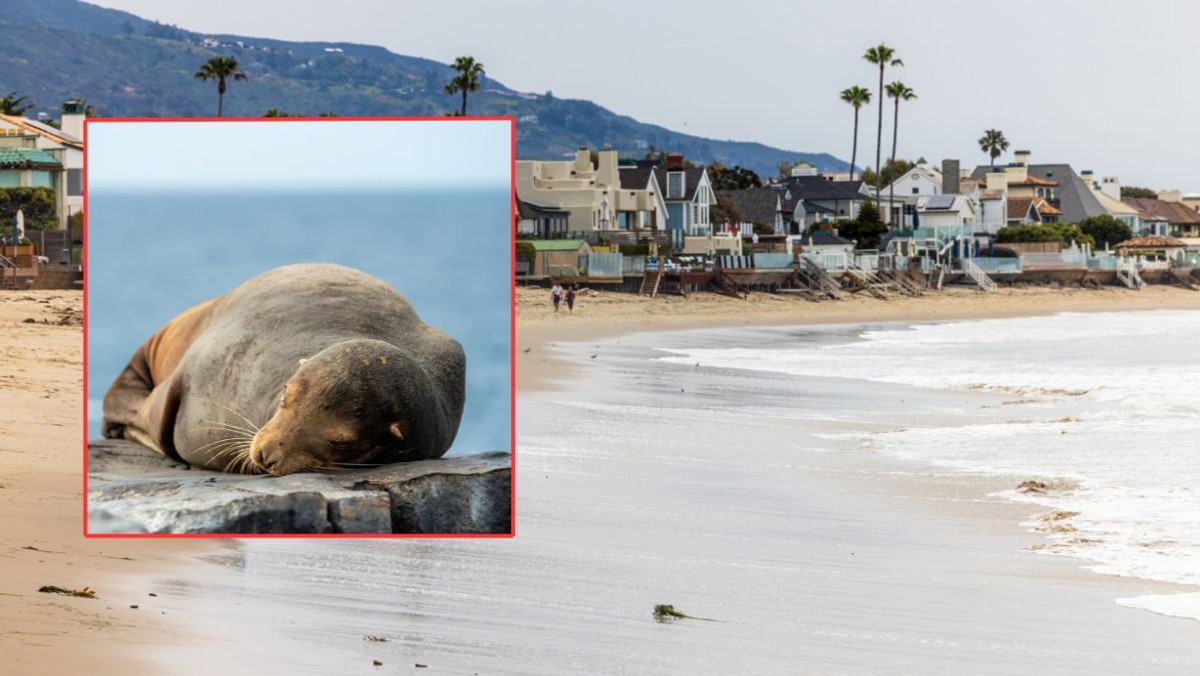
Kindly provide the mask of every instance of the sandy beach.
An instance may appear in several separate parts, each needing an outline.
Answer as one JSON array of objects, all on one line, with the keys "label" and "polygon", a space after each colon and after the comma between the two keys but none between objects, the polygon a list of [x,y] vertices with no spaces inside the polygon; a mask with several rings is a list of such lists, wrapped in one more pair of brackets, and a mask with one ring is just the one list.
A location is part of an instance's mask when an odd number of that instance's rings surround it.
[{"label": "sandy beach", "polygon": [[[178,564],[190,553],[216,547],[215,543],[172,542],[170,548],[153,541],[86,540],[82,534],[82,293],[75,291],[12,291],[0,293],[0,324],[6,337],[0,355],[0,529],[0,671],[13,674],[136,673],[141,663],[136,646],[169,642],[174,636],[159,598],[146,596],[154,589],[133,583],[148,573]],[[37,592],[42,585],[95,590],[97,598],[80,598]]]},{"label": "sandy beach", "polygon": [[[508,544],[435,542],[421,544],[247,543],[85,540],[81,534],[80,326],[56,323],[79,308],[79,293],[19,294],[0,299],[0,323],[12,335],[2,353],[0,491],[5,517],[0,528],[0,649],[16,673],[179,673],[213,668],[239,655],[312,671],[378,655],[389,665],[423,663],[459,674],[491,664],[497,673],[700,673],[694,669],[795,663],[803,673],[875,673],[898,658],[913,667],[941,648],[948,660],[924,671],[949,674],[979,658],[994,660],[988,674],[1066,665],[1059,673],[1129,672],[1155,660],[1153,673],[1185,673],[1200,662],[1200,655],[1181,648],[1194,633],[1193,623],[1120,608],[1113,596],[1176,591],[1171,585],[1119,580],[1083,571],[1070,559],[1032,555],[1027,549],[1042,540],[1019,525],[1034,509],[987,496],[1012,481],[915,470],[901,463],[872,463],[828,451],[830,444],[784,420],[755,430],[751,455],[734,461],[719,450],[740,442],[736,428],[682,415],[663,419],[678,442],[649,454],[624,452],[621,430],[607,420],[627,419],[614,394],[628,389],[642,407],[675,406],[661,384],[620,377],[642,350],[630,333],[684,329],[1022,316],[1070,311],[1200,309],[1200,293],[1163,286],[1144,290],[1006,289],[992,296],[961,288],[917,299],[857,299],[820,303],[754,293],[747,302],[701,293],[689,299],[582,293],[574,314],[553,314],[545,289],[518,289],[517,339],[519,464],[517,538]],[[247,626],[255,615],[292,618],[278,628],[297,635],[270,657],[221,622],[235,606]],[[394,568],[387,579],[323,588],[309,562],[340,568],[339,557],[369,556]],[[647,612],[657,601],[724,622],[654,625]],[[343,604],[373,602],[378,587],[395,590],[386,605],[409,609],[398,615],[370,605],[351,617]],[[39,594],[41,585],[96,589],[97,600]],[[193,636],[205,626],[221,644],[223,658],[206,655]],[[239,565],[222,571],[199,557],[235,550]],[[780,461],[776,438],[810,450],[794,460]],[[575,449],[588,429],[599,435],[599,446]],[[521,617],[508,631],[495,628],[496,617]],[[697,646],[733,646],[719,658]],[[328,622],[343,622],[330,649]],[[365,643],[363,636],[379,634],[389,643]],[[761,656],[761,662],[738,661],[740,653]],[[304,613],[290,605],[307,598]],[[737,424],[734,410],[720,421]]]}]

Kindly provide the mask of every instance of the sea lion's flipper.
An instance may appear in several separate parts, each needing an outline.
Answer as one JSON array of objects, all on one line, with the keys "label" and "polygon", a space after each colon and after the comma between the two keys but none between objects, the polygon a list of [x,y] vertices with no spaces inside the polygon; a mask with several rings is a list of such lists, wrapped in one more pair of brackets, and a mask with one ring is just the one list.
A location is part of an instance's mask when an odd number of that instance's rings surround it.
[{"label": "sea lion's flipper", "polygon": [[[182,378],[177,371],[164,382],[155,387],[139,406],[135,423],[129,427],[136,430],[131,438],[169,457],[178,459],[174,441],[175,426],[182,396]],[[129,436],[130,428],[125,432]]]},{"label": "sea lion's flipper", "polygon": [[130,438],[125,433],[128,426],[135,424],[139,407],[150,394],[153,388],[151,372],[145,357],[147,345],[143,345],[135,353],[105,394],[103,405],[102,433],[105,438]]}]

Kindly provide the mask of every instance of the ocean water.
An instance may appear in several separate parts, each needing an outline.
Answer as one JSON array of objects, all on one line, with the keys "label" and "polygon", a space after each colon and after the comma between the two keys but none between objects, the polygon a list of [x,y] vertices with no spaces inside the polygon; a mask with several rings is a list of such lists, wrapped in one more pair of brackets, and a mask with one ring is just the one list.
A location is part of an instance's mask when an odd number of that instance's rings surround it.
[{"label": "ocean water", "polygon": [[[923,415],[884,433],[848,433],[864,449],[970,472],[1063,479],[1060,489],[1042,493],[1006,492],[1005,497],[1046,506],[1048,516],[1026,524],[1048,538],[1041,551],[1085,558],[1097,572],[1200,586],[1200,361],[1191,357],[1189,348],[1200,331],[1200,312],[1155,311],[1136,313],[1063,314],[1047,317],[969,321],[859,330],[854,340],[821,344],[781,341],[749,347],[676,347],[660,350],[663,362],[774,373],[804,378],[834,378],[966,393],[988,392],[1003,395],[1000,403],[982,407],[974,397],[962,396],[960,405],[944,408],[944,417]],[[1120,599],[1119,604],[1200,620],[1200,593],[1147,595]],[[902,403],[886,411],[894,418]]]},{"label": "ocean water", "polygon": [[89,195],[88,240],[88,427],[90,436],[99,435],[103,394],[137,347],[166,322],[197,302],[220,295],[253,276],[279,266],[302,262],[332,262],[360,269],[389,283],[408,298],[424,321],[449,333],[462,344],[467,356],[467,401],[462,423],[451,454],[510,449],[510,232],[508,192],[502,188],[428,190],[417,192],[250,192],[232,193],[94,192]]}]

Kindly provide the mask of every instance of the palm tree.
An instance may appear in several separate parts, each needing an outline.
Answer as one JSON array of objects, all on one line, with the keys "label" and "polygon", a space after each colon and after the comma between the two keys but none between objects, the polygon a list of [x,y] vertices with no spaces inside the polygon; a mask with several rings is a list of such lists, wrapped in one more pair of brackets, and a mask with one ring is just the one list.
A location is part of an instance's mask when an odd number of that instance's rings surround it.
[{"label": "palm tree", "polygon": [[872,94],[869,90],[855,85],[853,87],[843,90],[840,95],[841,100],[851,105],[854,109],[854,134],[852,150],[852,159],[850,169],[850,180],[854,181],[854,172],[856,163],[857,147],[857,139],[859,116],[859,111],[862,106],[870,102]]},{"label": "palm tree", "polygon": [[[898,80],[888,84],[886,88],[887,97],[894,99],[895,106],[893,132],[893,143],[890,164],[894,166],[897,146],[898,130],[898,114],[900,101],[910,101],[917,98],[913,90]],[[892,212],[894,201],[894,184],[897,177],[892,176],[889,182],[889,216]],[[894,223],[890,217],[888,223]]]},{"label": "palm tree", "polygon": [[19,93],[15,91],[11,91],[0,98],[0,113],[13,116],[23,116],[34,105],[27,95]]},{"label": "palm tree", "polygon": [[202,65],[194,75],[196,79],[204,81],[211,79],[216,79],[218,83],[218,109],[217,116],[221,118],[223,111],[223,97],[226,91],[226,79],[230,78],[236,81],[244,81],[248,78],[245,73],[240,70],[237,60],[232,57],[215,56]]},{"label": "palm tree", "polygon": [[994,129],[990,129],[985,131],[983,136],[978,141],[980,148],[990,156],[990,166],[994,167],[995,159],[1008,149],[1009,143],[1002,131]]},{"label": "palm tree", "polygon": [[879,66],[879,91],[878,96],[879,114],[877,134],[876,169],[876,208],[880,208],[879,193],[881,187],[879,181],[882,175],[881,156],[883,106],[884,92],[884,74],[886,66],[903,66],[903,62],[894,56],[895,51],[881,42],[878,46],[869,48],[863,56],[866,61]]},{"label": "palm tree", "polygon": [[444,86],[444,91],[449,94],[461,92],[462,98],[461,108],[457,115],[466,116],[468,92],[478,90],[485,72],[483,64],[475,61],[473,56],[459,56],[451,67],[460,73]]}]

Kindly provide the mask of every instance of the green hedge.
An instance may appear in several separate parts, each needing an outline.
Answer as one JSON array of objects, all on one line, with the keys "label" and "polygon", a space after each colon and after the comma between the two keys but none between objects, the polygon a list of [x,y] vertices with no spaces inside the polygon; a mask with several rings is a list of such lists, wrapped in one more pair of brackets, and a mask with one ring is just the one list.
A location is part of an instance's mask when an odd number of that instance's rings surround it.
[{"label": "green hedge", "polygon": [[0,189],[0,231],[11,233],[12,224],[18,210],[23,211],[25,228],[29,230],[44,230],[59,228],[55,205],[55,194],[52,189],[44,187],[9,187]]},{"label": "green hedge", "polygon": [[528,263],[531,275],[534,268],[534,262],[536,258],[536,251],[533,244],[529,242],[517,241],[515,247],[515,256],[517,261],[524,261]]}]

